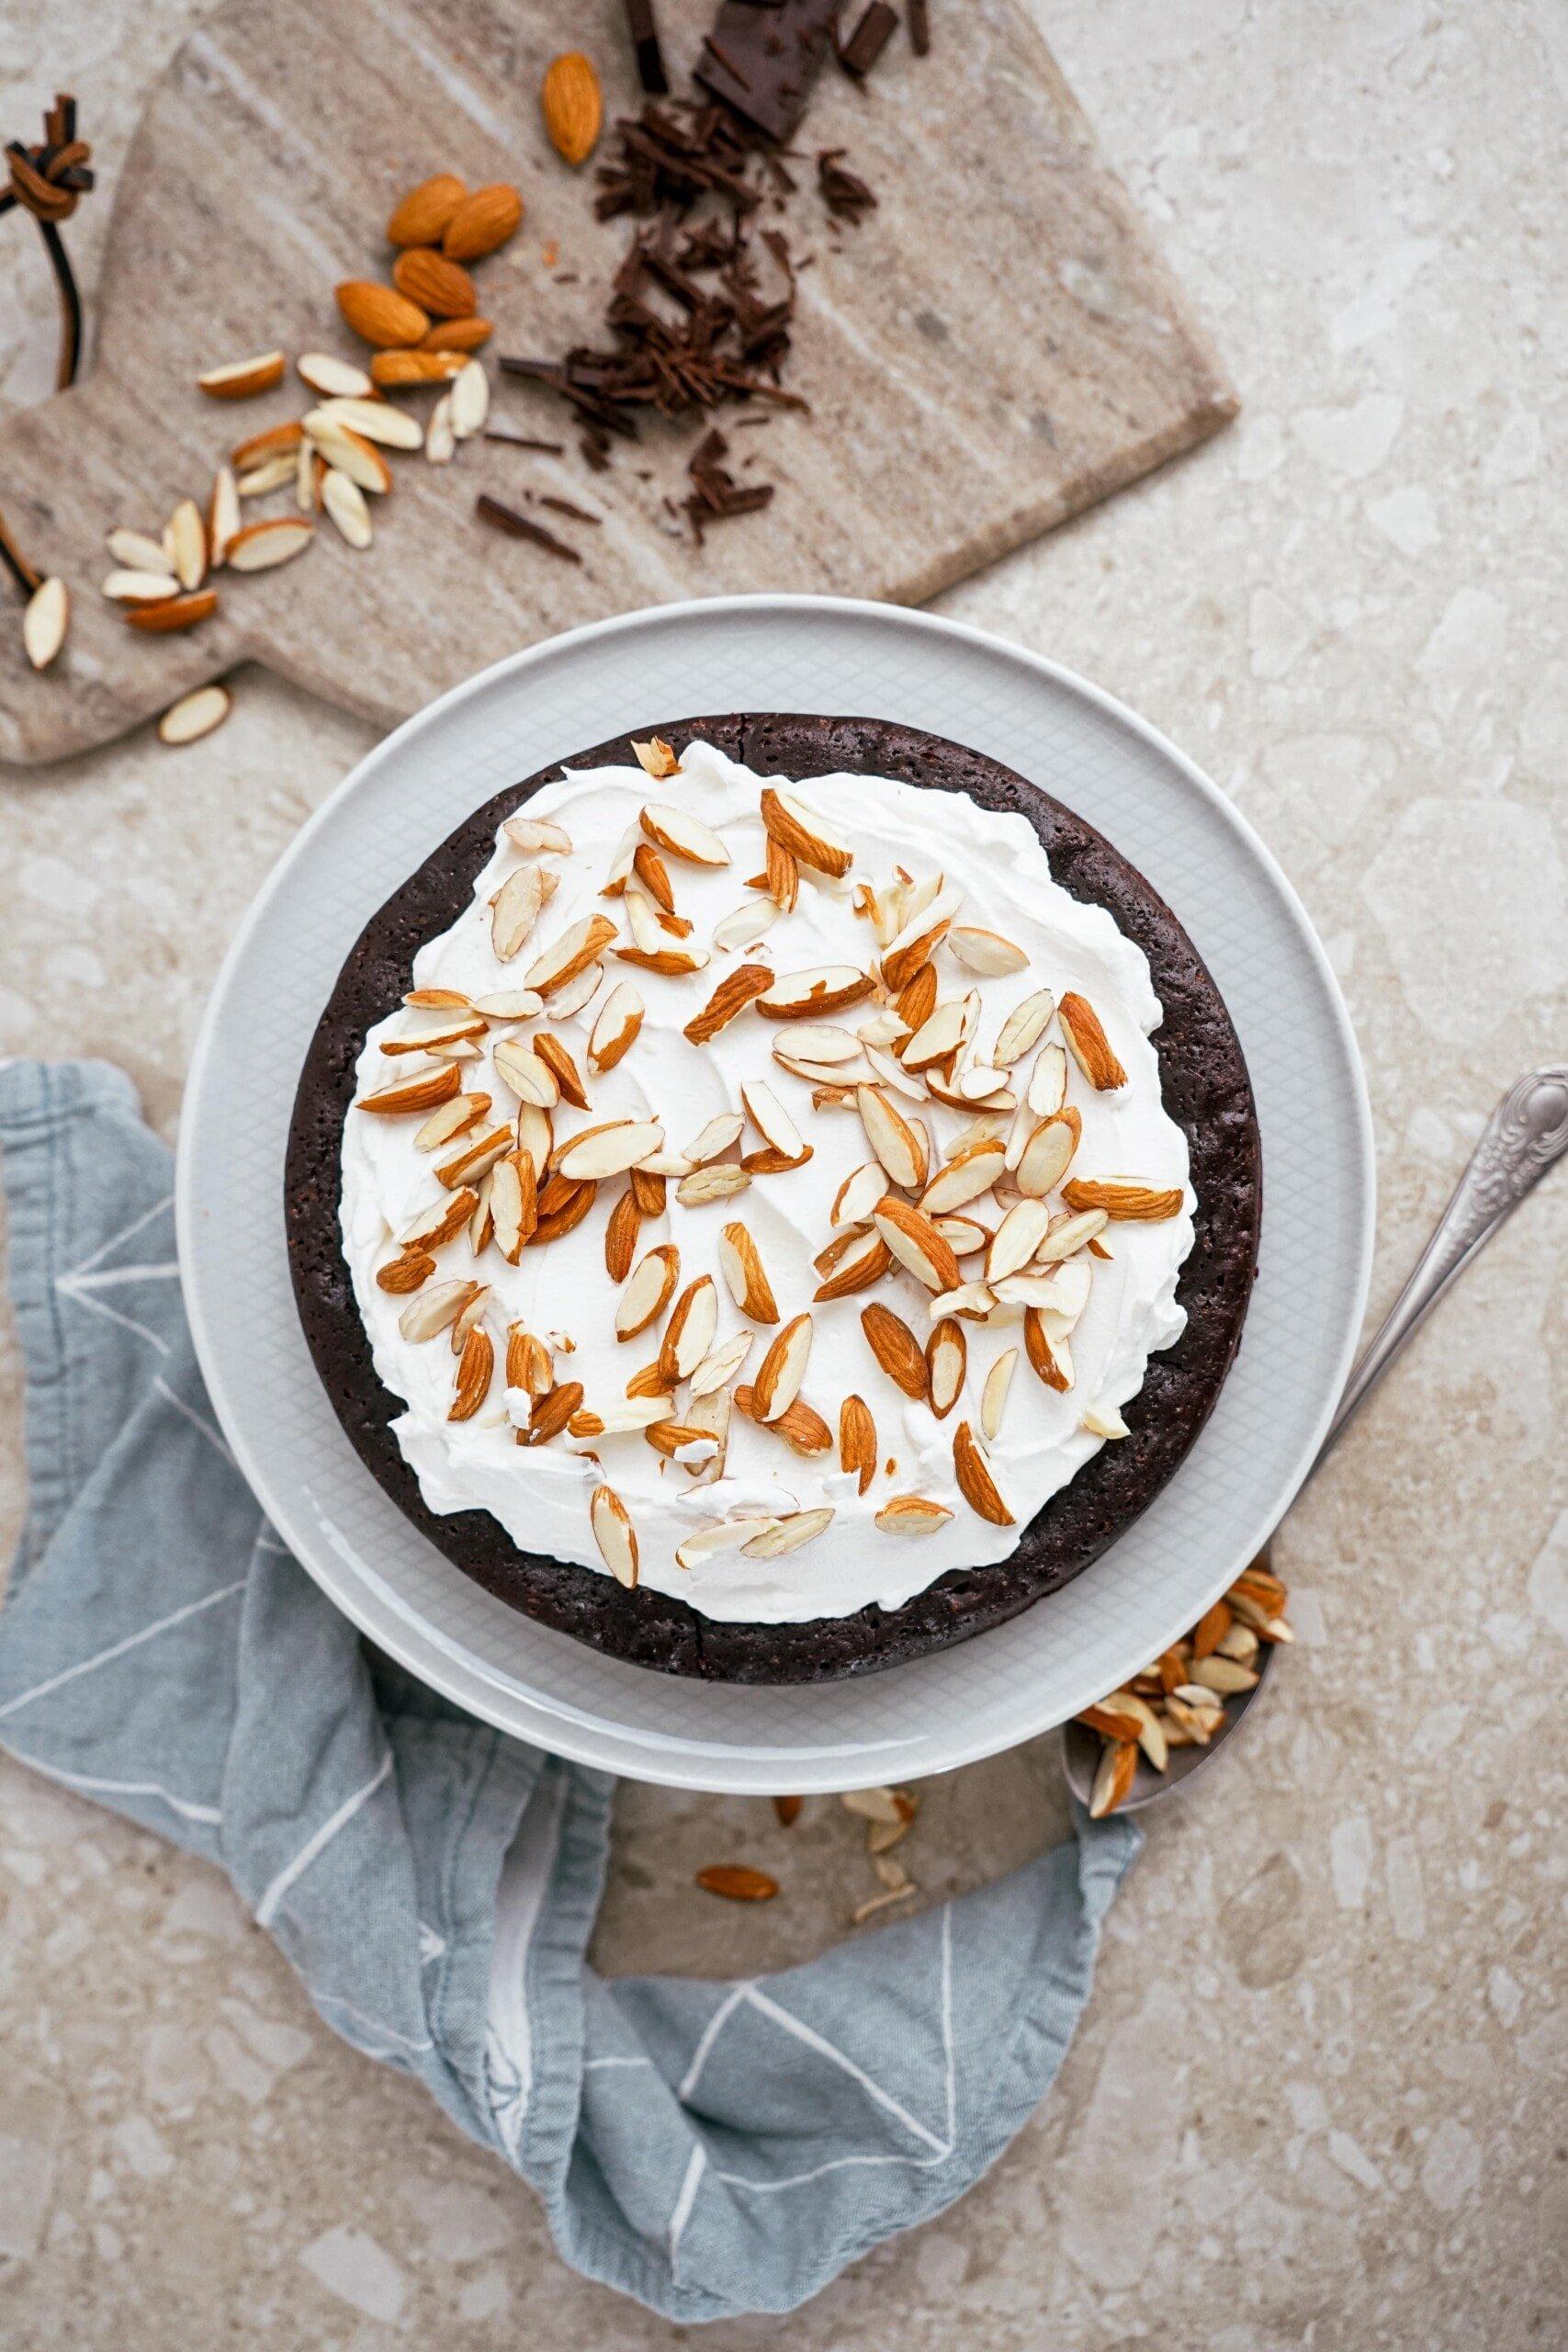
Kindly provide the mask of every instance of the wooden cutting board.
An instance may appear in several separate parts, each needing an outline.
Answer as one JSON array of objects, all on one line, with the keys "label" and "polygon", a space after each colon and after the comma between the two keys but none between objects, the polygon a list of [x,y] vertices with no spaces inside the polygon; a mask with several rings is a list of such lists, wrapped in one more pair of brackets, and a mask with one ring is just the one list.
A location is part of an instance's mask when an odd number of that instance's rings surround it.
[{"label": "wooden cutting board", "polygon": [[[98,594],[114,525],[156,530],[181,493],[202,500],[229,443],[310,404],[298,380],[243,405],[213,403],[194,388],[201,369],[272,346],[362,353],[337,323],[333,283],[382,272],[384,220],[403,188],[439,168],[519,183],[529,209],[519,237],[479,268],[483,310],[498,322],[491,351],[556,355],[596,325],[626,223],[594,224],[589,175],[568,173],[543,137],[537,91],[566,20],[547,0],[235,1],[184,44],[158,85],[124,168],[102,277],[96,363],[85,382],[0,427],[0,506],[34,561],[68,580],[74,612],[66,650],[42,677],[27,670],[17,627],[0,628],[0,758],[33,763],[108,741],[197,684],[251,659],[380,724],[396,720],[481,666],[550,632],[649,603],[765,587],[919,602],[1201,440],[1235,413],[1235,399],[1209,344],[1019,0],[933,0],[933,51],[921,61],[899,36],[863,90],[828,65],[796,143],[807,153],[790,237],[807,252],[790,383],[813,409],[731,435],[732,466],[752,447],[779,491],[765,512],[716,526],[699,548],[668,514],[695,435],[656,426],[601,476],[585,471],[563,410],[534,387],[496,378],[493,419],[567,442],[563,460],[470,442],[449,469],[401,457],[369,551],[353,553],[326,525],[303,558],[264,575],[222,575],[220,613],[188,636],[145,638]],[[554,490],[604,514],[604,528],[572,530],[586,560],[575,568],[475,522],[478,491],[513,501],[524,489]],[[638,104],[618,0],[597,0],[572,15],[570,37],[602,64],[610,115]],[[880,203],[858,229],[830,225],[814,189],[816,150],[841,145]],[[660,0],[678,87],[712,17],[712,0]],[[292,510],[288,492],[247,507],[247,519]]]}]

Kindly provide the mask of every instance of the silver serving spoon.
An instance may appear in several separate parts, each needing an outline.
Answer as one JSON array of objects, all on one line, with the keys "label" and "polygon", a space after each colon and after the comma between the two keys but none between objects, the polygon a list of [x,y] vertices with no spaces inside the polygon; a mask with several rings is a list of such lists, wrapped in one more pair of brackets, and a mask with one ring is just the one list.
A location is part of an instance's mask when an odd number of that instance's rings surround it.
[{"label": "silver serving spoon", "polygon": [[[1551,1166],[1568,1150],[1568,1064],[1541,1067],[1518,1080],[1497,1104],[1425,1250],[1382,1326],[1352,1371],[1334,1419],[1307,1476],[1315,1472],[1449,1285],[1498,1230]],[[1159,1773],[1140,1755],[1134,1786],[1117,1811],[1129,1813],[1168,1794],[1215,1755],[1264,1690],[1279,1654],[1275,1645],[1265,1643],[1258,1651],[1257,1686],[1224,1702],[1224,1719],[1207,1745],[1173,1748],[1166,1773]],[[1077,1722],[1065,1725],[1064,1767],[1072,1791],[1087,1806],[1102,1747],[1099,1735]],[[1266,1545],[1258,1564],[1268,1565]]]}]

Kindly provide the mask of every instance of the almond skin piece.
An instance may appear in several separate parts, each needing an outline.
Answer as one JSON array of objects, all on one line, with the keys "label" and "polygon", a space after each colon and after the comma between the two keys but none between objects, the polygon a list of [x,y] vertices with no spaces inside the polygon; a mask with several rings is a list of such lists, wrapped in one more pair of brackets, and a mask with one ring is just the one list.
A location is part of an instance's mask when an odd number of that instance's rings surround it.
[{"label": "almond skin piece", "polygon": [[364,341],[380,349],[416,345],[430,327],[430,318],[415,301],[377,280],[350,280],[340,283],[333,293],[345,324]]},{"label": "almond skin piece", "polygon": [[858,1474],[858,1491],[862,1496],[867,1491],[877,1467],[877,1443],[874,1421],[868,1407],[857,1394],[844,1398],[840,1416],[840,1461],[842,1471]]},{"label": "almond skin piece", "polygon": [[588,159],[597,142],[603,126],[603,97],[598,76],[590,60],[580,52],[568,52],[555,58],[546,72],[541,90],[541,107],[546,130],[553,146],[570,166],[577,168]]},{"label": "almond skin piece", "polygon": [[386,241],[396,247],[438,243],[452,218],[468,195],[467,186],[457,175],[448,173],[434,175],[408,192],[399,202],[387,223]]},{"label": "almond skin piece", "polygon": [[778,1883],[763,1871],[744,1865],[729,1864],[709,1866],[694,1873],[694,1883],[706,1892],[731,1901],[756,1902],[771,1899],[778,1894]]},{"label": "almond skin piece", "polygon": [[865,1338],[879,1365],[903,1392],[915,1401],[928,1402],[930,1395],[929,1372],[925,1356],[908,1325],[886,1307],[874,1302],[863,1310],[861,1319]]},{"label": "almond skin piece", "polygon": [[993,1525],[1009,1526],[1015,1523],[1013,1514],[1008,1510],[992,1476],[984,1450],[966,1420],[959,1422],[953,1437],[953,1457],[955,1476],[960,1491],[977,1515]]},{"label": "almond skin piece", "polygon": [[1087,1000],[1074,991],[1060,999],[1057,1010],[1062,1033],[1085,1078],[1096,1091],[1111,1091],[1125,1085],[1127,1074],[1111,1048],[1100,1019]]},{"label": "almond skin piece", "polygon": [[[407,300],[435,319],[466,318],[477,311],[477,295],[472,277],[461,265],[426,248],[413,247],[400,254],[392,270],[393,285]],[[406,345],[412,338],[403,334],[395,338],[398,344]]]},{"label": "almond skin piece", "polygon": [[682,1034],[693,1046],[704,1046],[771,987],[776,977],[768,966],[759,963],[746,963],[736,967],[722,979],[705,1006],[684,1025]]},{"label": "almond skin piece", "polygon": [[484,256],[496,250],[513,234],[524,218],[524,202],[517,189],[508,183],[495,183],[485,186],[463,198],[448,220],[441,239],[444,254],[454,262],[466,262]]}]

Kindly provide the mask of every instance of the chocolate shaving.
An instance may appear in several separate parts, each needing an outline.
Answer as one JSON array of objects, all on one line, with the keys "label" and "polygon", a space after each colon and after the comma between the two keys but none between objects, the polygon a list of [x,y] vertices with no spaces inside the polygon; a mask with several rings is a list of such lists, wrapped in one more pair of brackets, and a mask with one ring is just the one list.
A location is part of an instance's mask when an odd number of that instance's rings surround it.
[{"label": "chocolate shaving", "polygon": [[502,426],[493,425],[486,426],[483,437],[488,440],[503,443],[539,453],[558,456],[565,455],[565,445],[559,442],[515,433]]},{"label": "chocolate shaving", "polygon": [[602,525],[603,517],[576,504],[568,499],[552,493],[540,492],[536,495],[538,503],[568,517],[596,526]]},{"label": "chocolate shaving", "polygon": [[931,43],[929,0],[907,0],[907,17],[911,46],[915,54],[923,58],[929,53]]},{"label": "chocolate shaving", "polygon": [[834,43],[840,66],[855,79],[863,79],[877,62],[899,22],[896,10],[884,0],[871,0],[848,39]]},{"label": "chocolate shaving", "polygon": [[739,484],[722,463],[729,447],[723,434],[714,427],[704,437],[689,460],[688,472],[694,486],[683,504],[698,543],[704,540],[705,526],[712,522],[758,511],[771,503],[775,492],[773,483]]},{"label": "chocolate shaving", "polygon": [[652,0],[624,0],[628,31],[634,49],[641,88],[649,95],[661,96],[668,92],[669,84],[657,27]]},{"label": "chocolate shaving", "polygon": [[547,529],[486,493],[480,493],[476,500],[476,512],[481,519],[515,537],[526,539],[562,560],[577,564],[582,562],[580,553]]},{"label": "chocolate shaving", "polygon": [[878,198],[866,183],[842,165],[840,160],[844,150],[821,151],[818,158],[818,188],[824,202],[832,216],[857,223],[866,211],[876,207]]}]

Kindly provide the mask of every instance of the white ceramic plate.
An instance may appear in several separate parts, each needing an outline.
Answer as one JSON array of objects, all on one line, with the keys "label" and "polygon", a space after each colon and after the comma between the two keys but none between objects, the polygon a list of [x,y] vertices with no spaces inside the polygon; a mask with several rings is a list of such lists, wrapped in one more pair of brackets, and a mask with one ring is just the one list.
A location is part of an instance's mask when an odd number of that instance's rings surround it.
[{"label": "white ceramic plate", "polygon": [[[930,1774],[999,1751],[1061,1721],[1126,1677],[1190,1625],[1268,1536],[1311,1463],[1344,1381],[1366,1299],[1374,1202],[1370,1120],[1360,1067],[1341,997],[1304,912],[1266,850],[1209,781],[1168,742],[1111,699],[1052,664],[958,625],[891,607],[809,597],[760,596],[665,606],[581,629],[502,662],[410,720],[367,757],[304,829],[254,903],[221,972],[198,1040],[186,1102],[178,1166],[179,1251],[196,1348],[226,1438],[281,1535],[331,1598],[386,1651],[479,1716],[558,1754],[653,1781],[724,1791],[828,1792]],[[1103,830],[1172,904],[1213,972],[1239,1030],[1258,1097],[1266,1176],[1261,1265],[1238,1360],[1197,1446],[1153,1506],[1081,1577],[1009,1623],[936,1657],[850,1681],[774,1690],[698,1683],[636,1668],[535,1623],[473,1584],[409,1523],[350,1449],[307,1352],[289,1285],[282,1216],[285,1143],[302,1056],[344,958],[368,916],[470,810],[504,786],[608,736],[682,715],[747,709],[882,716],[957,739],[1019,770]]]}]

